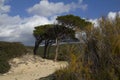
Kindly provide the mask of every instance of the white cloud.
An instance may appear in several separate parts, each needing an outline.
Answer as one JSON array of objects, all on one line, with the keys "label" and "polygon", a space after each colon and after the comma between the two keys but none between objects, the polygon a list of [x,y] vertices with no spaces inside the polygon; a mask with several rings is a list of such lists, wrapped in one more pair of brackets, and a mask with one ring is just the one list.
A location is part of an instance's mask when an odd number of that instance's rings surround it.
[{"label": "white cloud", "polygon": [[78,8],[83,9],[81,10],[85,10],[87,7],[87,5],[86,4],[82,4],[82,0],[79,0],[78,3],[74,3],[74,2],[67,4],[62,3],[64,2],[60,2],[54,3],[55,2],[50,2],[47,0],[42,0],[37,4],[36,4],[32,7],[27,10],[29,13],[36,14],[42,16],[51,16],[63,13],[66,13],[72,10],[74,10]]},{"label": "white cloud", "polygon": [[0,15],[2,13],[6,13],[10,11],[10,6],[9,5],[5,5],[5,1],[7,0],[0,0]]},{"label": "white cloud", "polygon": [[5,26],[11,24],[18,24],[21,20],[20,16],[19,15],[15,16],[13,16],[13,17],[6,14],[0,14],[0,25],[4,25]]},{"label": "white cloud", "polygon": [[116,13],[114,12],[109,12],[108,17],[110,19],[114,19],[116,17]]},{"label": "white cloud", "polygon": [[53,17],[50,21],[47,17],[43,17],[41,16],[35,15],[31,17],[26,18],[22,18],[19,16],[14,16],[12,17],[6,14],[0,14],[0,26],[1,24],[0,29],[0,40],[8,41],[12,41],[23,42],[25,44],[29,45],[34,44],[34,38],[32,34],[33,32],[34,27],[40,25],[53,23],[54,22],[54,18]]},{"label": "white cloud", "polygon": [[[108,19],[112,21],[116,18],[117,14],[120,18],[120,11],[118,12],[109,12],[107,16]],[[99,26],[99,22],[101,19],[102,18],[98,18],[94,19],[91,19],[87,20],[93,23],[95,27]]]},{"label": "white cloud", "polygon": [[118,12],[109,12],[107,17],[112,20],[114,20],[117,14],[120,16],[120,11]]},{"label": "white cloud", "polygon": [[87,20],[90,21],[94,26],[95,27],[99,26],[99,19],[91,19]]}]

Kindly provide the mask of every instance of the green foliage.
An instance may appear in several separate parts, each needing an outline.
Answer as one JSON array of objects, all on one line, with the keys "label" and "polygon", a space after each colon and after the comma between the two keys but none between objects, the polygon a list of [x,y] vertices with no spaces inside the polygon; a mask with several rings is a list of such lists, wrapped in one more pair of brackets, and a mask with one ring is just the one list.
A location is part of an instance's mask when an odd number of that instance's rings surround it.
[{"label": "green foliage", "polygon": [[[26,49],[24,45],[20,43],[16,42],[11,43],[9,42],[0,42],[0,59],[7,60],[8,60],[12,58],[20,56],[26,53]],[[4,58],[6,59],[3,59]]]},{"label": "green foliage", "polygon": [[47,34],[48,29],[52,28],[54,26],[51,24],[46,24],[48,25],[43,25],[35,27],[35,31],[34,29],[33,34],[35,37],[35,38],[39,36],[45,36],[43,35]]},{"label": "green foliage", "polygon": [[86,21],[85,20],[80,18],[79,16],[75,16],[70,14],[71,15],[58,16],[56,20],[61,24],[70,28],[81,29],[81,30],[85,28],[87,25],[91,25],[91,23]]},{"label": "green foliage", "polygon": [[1,60],[0,61],[0,73],[2,74],[8,72],[10,68],[10,66],[8,62],[9,61]]},{"label": "green foliage", "polygon": [[51,40],[55,40],[57,36],[58,37],[59,36],[60,37],[64,35],[68,36],[68,34],[70,38],[70,36],[74,37],[75,32],[73,32],[75,31],[62,25],[46,24],[48,25],[43,25],[35,27],[35,31],[34,29],[33,34],[35,37],[36,39],[39,35],[42,39],[43,37],[43,40],[50,39]]},{"label": "green foliage", "polygon": [[0,73],[4,73],[8,71],[10,68],[10,66],[8,62],[11,58],[19,57],[25,54],[26,54],[27,51],[25,46],[23,44],[16,42],[10,42],[12,43],[8,42],[0,42]]}]

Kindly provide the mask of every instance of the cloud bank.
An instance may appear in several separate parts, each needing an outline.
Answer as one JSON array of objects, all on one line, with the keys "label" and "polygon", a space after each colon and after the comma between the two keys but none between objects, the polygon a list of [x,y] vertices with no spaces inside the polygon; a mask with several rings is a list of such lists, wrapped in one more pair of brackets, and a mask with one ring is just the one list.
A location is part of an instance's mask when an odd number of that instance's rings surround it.
[{"label": "cloud bank", "polygon": [[62,3],[64,2],[60,2],[54,3],[55,2],[50,2],[47,0],[43,0],[41,1],[37,4],[36,4],[28,9],[27,11],[30,13],[39,15],[44,16],[52,16],[57,14],[66,13],[67,13],[78,8],[83,9],[81,10],[85,10],[87,8],[87,4],[82,4],[82,0],[79,0],[78,3],[74,3],[74,2],[67,4]]},{"label": "cloud bank", "polygon": [[[31,17],[27,18],[21,18],[19,15],[17,16],[12,17],[6,14],[1,14],[0,17],[0,26],[1,24],[0,29],[0,40],[9,41],[13,41],[22,42],[27,45],[29,45],[33,44],[34,39],[32,35],[33,30],[35,26],[46,24],[49,24],[54,22],[54,18],[50,20],[48,18],[41,16],[35,15]],[[29,44],[28,43],[29,41]],[[30,43],[31,41],[31,44]]]}]

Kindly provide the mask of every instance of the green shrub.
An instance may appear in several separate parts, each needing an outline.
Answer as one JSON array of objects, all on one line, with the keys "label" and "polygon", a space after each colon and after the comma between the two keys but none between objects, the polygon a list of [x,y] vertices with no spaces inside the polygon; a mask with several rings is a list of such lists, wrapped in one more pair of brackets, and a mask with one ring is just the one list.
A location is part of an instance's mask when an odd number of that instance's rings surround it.
[{"label": "green shrub", "polygon": [[25,46],[22,44],[18,42],[0,42],[0,73],[3,73],[7,72],[10,68],[10,66],[8,62],[11,58],[19,57],[25,54],[26,54],[27,51]]},{"label": "green shrub", "polygon": [[0,61],[0,73],[2,74],[8,72],[10,68],[10,66],[8,62],[9,61],[1,60]]},{"label": "green shrub", "polygon": [[27,50],[26,52],[26,47],[22,44],[18,42],[11,42],[13,43],[7,42],[0,42],[0,58],[5,58],[7,60],[12,59],[10,58],[18,57],[24,54],[26,54]]}]

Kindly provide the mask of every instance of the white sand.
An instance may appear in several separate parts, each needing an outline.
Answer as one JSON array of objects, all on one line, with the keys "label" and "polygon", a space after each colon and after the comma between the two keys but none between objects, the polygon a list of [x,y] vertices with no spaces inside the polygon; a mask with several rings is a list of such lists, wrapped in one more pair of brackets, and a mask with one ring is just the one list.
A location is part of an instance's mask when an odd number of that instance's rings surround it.
[{"label": "white sand", "polygon": [[38,80],[40,78],[45,77],[55,72],[56,70],[62,68],[60,67],[65,67],[67,66],[67,62],[55,62],[51,60],[43,59],[39,57],[35,56],[37,57],[35,57],[31,55],[26,55],[20,58],[15,58],[11,60],[10,59],[11,68],[9,72],[5,74],[1,75],[0,76],[0,80]]}]

